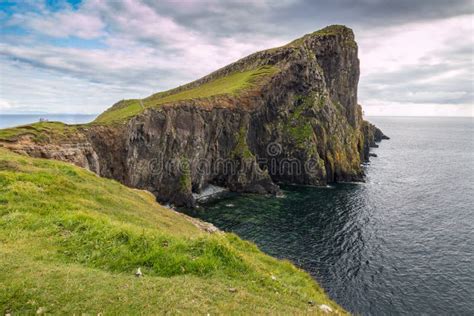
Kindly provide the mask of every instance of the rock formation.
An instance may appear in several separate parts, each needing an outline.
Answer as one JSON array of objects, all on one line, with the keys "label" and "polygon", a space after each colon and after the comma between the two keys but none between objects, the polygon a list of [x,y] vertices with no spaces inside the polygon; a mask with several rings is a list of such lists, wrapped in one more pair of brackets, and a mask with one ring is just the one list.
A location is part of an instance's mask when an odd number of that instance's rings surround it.
[{"label": "rock formation", "polygon": [[[46,131],[40,141],[31,141],[38,136],[23,132],[3,142],[4,146],[30,155],[69,161],[132,187],[149,190],[162,202],[191,206],[195,203],[192,192],[198,193],[211,184],[228,188],[233,191],[274,194],[278,192],[278,183],[318,185],[334,182],[363,180],[362,163],[369,159],[369,148],[386,136],[373,125],[363,120],[361,107],[357,102],[357,90],[359,75],[359,63],[356,44],[352,30],[343,26],[331,26],[298,39],[284,46],[255,53],[191,83],[138,101],[130,100],[118,102],[91,124],[74,127],[74,137],[54,137],[54,129]],[[240,88],[227,92],[227,84],[242,80]]]}]

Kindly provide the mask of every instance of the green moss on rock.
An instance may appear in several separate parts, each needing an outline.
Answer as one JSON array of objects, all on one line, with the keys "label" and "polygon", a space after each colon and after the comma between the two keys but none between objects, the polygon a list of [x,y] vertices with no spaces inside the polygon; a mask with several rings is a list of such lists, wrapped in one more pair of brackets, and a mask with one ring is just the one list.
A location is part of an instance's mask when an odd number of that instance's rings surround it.
[{"label": "green moss on rock", "polygon": [[191,170],[189,160],[186,158],[182,158],[180,161],[180,166],[181,174],[179,180],[179,185],[181,192],[191,192],[192,188]]},{"label": "green moss on rock", "polygon": [[[309,95],[303,96],[295,96],[295,106],[283,128],[284,132],[293,140],[298,148],[308,148],[308,144],[314,145],[316,142],[316,137],[314,133],[313,125],[318,123],[314,116],[305,115],[305,111],[319,111],[324,106],[325,98],[324,96],[317,93],[310,93]],[[315,146],[309,146],[315,150]]]},{"label": "green moss on rock", "polygon": [[236,136],[236,145],[231,155],[238,158],[251,159],[255,157],[249,148],[247,142],[247,131],[245,127],[240,127],[239,132]]}]

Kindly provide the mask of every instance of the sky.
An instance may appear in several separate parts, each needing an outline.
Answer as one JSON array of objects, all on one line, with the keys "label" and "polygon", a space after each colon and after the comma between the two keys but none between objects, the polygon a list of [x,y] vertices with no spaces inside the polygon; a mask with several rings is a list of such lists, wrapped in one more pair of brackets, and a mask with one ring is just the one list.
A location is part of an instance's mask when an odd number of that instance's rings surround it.
[{"label": "sky", "polygon": [[140,98],[192,81],[255,51],[283,45],[303,35],[332,24],[344,24],[353,29],[358,43],[361,72],[359,84],[359,101],[366,115],[429,116],[474,116],[474,31],[473,27],[474,5],[472,1],[415,0],[238,0],[221,1],[213,0],[162,0],[158,1],[118,0],[28,0],[18,1],[0,0],[0,114],[17,113],[74,113],[95,114],[101,112],[119,100],[130,98]]}]

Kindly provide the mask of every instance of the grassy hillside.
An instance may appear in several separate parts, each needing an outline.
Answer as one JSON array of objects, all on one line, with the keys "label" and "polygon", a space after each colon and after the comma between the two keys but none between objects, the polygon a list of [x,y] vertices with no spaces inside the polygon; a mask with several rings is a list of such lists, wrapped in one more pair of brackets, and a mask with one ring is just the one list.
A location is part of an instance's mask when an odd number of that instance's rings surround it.
[{"label": "grassy hillside", "polygon": [[82,125],[68,125],[61,122],[40,122],[34,123],[28,125],[24,125],[12,128],[0,129],[0,141],[12,141],[16,140],[20,136],[29,135],[32,141],[37,143],[46,142],[50,140],[58,140],[74,138],[77,134],[77,129]]},{"label": "grassy hillside", "polygon": [[116,104],[100,115],[95,121],[95,123],[110,123],[123,121],[140,113],[146,108],[153,107],[157,107],[166,103],[194,99],[207,98],[220,95],[235,95],[256,85],[261,78],[275,73],[278,69],[274,67],[262,67],[242,72],[236,72],[224,77],[216,79],[193,88],[181,90],[177,89],[158,93],[142,100],[138,99],[124,100]]},{"label": "grassy hillside", "polygon": [[[277,260],[260,252],[256,246],[233,235],[220,233],[211,234],[203,232],[184,216],[158,205],[150,193],[128,188],[115,181],[101,178],[92,173],[65,163],[21,156],[0,148],[0,312],[16,314],[50,313],[55,314],[154,314],[167,312],[192,314],[223,313],[250,314],[292,314],[317,313],[319,304],[325,304],[342,313],[327,297],[311,277],[288,262]],[[145,276],[138,278],[133,274],[139,266]]]}]

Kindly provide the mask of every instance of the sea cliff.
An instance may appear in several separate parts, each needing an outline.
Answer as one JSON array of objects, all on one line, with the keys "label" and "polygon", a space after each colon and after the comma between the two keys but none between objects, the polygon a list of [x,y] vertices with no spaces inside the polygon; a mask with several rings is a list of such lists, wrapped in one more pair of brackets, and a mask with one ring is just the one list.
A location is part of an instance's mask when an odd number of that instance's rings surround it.
[{"label": "sea cliff", "polygon": [[9,149],[35,157],[50,158],[70,162],[90,170],[104,177],[115,179],[128,186],[151,191],[160,202],[183,206],[195,206],[195,196],[210,185],[225,187],[232,191],[277,194],[279,182],[312,185],[324,185],[331,182],[362,181],[364,176],[362,162],[369,160],[369,148],[386,136],[373,125],[363,120],[361,107],[357,99],[359,72],[358,48],[352,30],[343,26],[334,25],[304,36],[284,46],[255,53],[186,85],[139,100],[121,100],[88,125],[69,126],[58,123],[40,123],[0,132],[0,142]]}]

